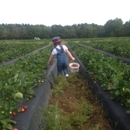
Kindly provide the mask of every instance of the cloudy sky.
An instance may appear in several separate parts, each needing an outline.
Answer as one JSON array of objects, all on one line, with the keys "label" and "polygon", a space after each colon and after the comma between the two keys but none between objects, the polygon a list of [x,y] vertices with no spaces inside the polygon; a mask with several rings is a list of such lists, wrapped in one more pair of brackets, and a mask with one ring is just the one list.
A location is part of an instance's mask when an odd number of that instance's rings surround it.
[{"label": "cloudy sky", "polygon": [[89,24],[94,23],[99,25],[103,25],[109,20],[117,18],[121,18],[123,22],[124,23],[130,20],[130,9],[129,4],[130,6],[130,0],[0,0],[0,24],[4,23],[11,24],[9,23],[16,24],[31,24],[33,25],[40,24],[48,26],[55,25],[63,25],[61,26],[69,25],[85,23]]}]

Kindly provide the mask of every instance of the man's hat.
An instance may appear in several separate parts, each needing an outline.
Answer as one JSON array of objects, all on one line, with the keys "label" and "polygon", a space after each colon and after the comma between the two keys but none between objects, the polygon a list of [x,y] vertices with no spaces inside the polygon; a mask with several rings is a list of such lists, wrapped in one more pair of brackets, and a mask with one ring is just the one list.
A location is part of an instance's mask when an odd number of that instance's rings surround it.
[{"label": "man's hat", "polygon": [[55,36],[57,37],[53,37],[52,40],[53,43],[59,43],[61,40],[59,36]]}]

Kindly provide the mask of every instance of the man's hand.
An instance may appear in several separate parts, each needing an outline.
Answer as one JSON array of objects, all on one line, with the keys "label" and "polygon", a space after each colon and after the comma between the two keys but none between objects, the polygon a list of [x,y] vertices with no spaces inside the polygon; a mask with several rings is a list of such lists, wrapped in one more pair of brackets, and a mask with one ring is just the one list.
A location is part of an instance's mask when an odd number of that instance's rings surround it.
[{"label": "man's hand", "polygon": [[72,57],[72,61],[76,60],[74,59],[76,58]]},{"label": "man's hand", "polygon": [[47,65],[47,69],[49,67],[49,63],[47,63],[46,67]]}]

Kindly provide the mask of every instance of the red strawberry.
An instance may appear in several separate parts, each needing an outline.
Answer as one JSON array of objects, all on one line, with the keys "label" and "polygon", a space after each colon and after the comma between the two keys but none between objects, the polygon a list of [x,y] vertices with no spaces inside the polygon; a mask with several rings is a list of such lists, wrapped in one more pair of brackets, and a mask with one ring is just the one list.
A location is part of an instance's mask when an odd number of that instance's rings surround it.
[{"label": "red strawberry", "polygon": [[78,65],[77,64],[73,64],[72,67],[78,67]]},{"label": "red strawberry", "polygon": [[15,116],[16,116],[16,112],[13,112],[12,115]]},{"label": "red strawberry", "polygon": [[19,130],[16,128],[12,129],[15,130]]},{"label": "red strawberry", "polygon": [[29,106],[26,106],[22,107],[26,110],[28,107]]},{"label": "red strawberry", "polygon": [[26,109],[22,108],[21,107],[20,112],[24,112],[25,110]]}]

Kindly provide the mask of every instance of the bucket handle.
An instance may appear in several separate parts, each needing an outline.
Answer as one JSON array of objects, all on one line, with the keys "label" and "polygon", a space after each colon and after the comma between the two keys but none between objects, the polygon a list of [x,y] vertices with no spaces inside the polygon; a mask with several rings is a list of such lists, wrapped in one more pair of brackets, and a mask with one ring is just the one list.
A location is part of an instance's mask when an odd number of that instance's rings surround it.
[{"label": "bucket handle", "polygon": [[76,61],[70,60],[70,63],[72,63]]}]

